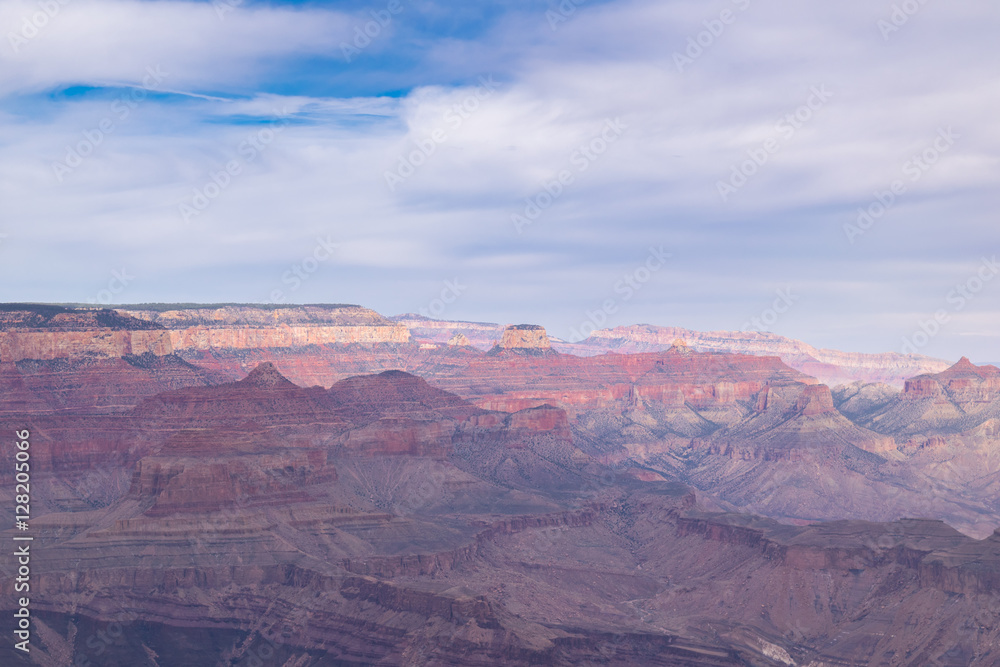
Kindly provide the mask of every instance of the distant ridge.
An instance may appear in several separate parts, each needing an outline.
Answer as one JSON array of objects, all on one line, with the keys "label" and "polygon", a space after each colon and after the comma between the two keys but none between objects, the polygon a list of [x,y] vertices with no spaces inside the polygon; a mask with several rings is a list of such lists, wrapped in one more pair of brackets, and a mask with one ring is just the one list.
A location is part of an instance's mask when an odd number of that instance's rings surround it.
[{"label": "distant ridge", "polygon": [[[401,344],[412,342],[430,346],[469,347],[485,352],[491,350],[545,350],[578,356],[591,356],[613,352],[625,354],[667,351],[680,339],[693,351],[776,356],[790,366],[832,387],[859,382],[882,383],[901,389],[908,377],[943,372],[951,363],[922,355],[905,355],[894,352],[868,354],[816,348],[804,342],[771,333],[751,331],[724,331],[702,332],[684,328],[637,324],[593,331],[588,339],[573,343],[544,335],[544,329],[532,324],[509,326],[497,323],[438,320],[411,313],[387,317],[357,304],[260,304],[232,303],[153,303],[122,305],[16,303],[0,304],[0,328],[66,328],[74,322],[78,331],[92,327],[133,330],[144,329],[168,329],[170,342],[159,345],[159,354],[185,350],[282,348],[336,343]],[[55,358],[58,345],[42,358]],[[94,347],[84,340],[82,350]],[[140,342],[140,351],[149,345]],[[514,338],[525,339],[515,345]]]},{"label": "distant ridge", "polygon": [[358,304],[312,303],[299,304],[287,303],[249,303],[228,302],[224,303],[152,303],[118,304],[109,307],[125,310],[148,310],[161,312],[173,310],[198,309],[217,309],[229,307],[243,307],[267,310],[291,309],[304,307],[327,308],[363,308]]},{"label": "distant ridge", "polygon": [[[638,324],[594,331],[589,338],[579,342],[568,342],[549,335],[551,349],[564,354],[590,356],[612,352],[625,354],[668,351],[678,339],[694,351],[731,353],[780,357],[786,364],[831,386],[855,382],[882,383],[901,388],[908,378],[927,373],[941,372],[952,364],[948,361],[920,355],[907,355],[891,352],[877,354],[855,353],[815,348],[805,342],[770,333],[739,331],[722,331],[704,332],[683,328]],[[484,351],[489,350],[502,339],[507,328],[503,324],[440,320],[414,315],[399,315],[389,318],[407,326],[414,341],[444,344],[456,335],[463,335],[472,346]]]}]

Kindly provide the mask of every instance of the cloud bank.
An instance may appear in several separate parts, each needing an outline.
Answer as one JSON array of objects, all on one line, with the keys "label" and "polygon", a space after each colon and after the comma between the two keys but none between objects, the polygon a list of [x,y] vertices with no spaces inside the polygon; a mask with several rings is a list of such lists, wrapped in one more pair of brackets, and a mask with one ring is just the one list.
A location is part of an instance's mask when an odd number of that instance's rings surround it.
[{"label": "cloud bank", "polygon": [[[0,299],[11,301],[263,301],[360,303],[391,315],[425,308],[451,280],[465,287],[441,317],[541,323],[562,338],[584,325],[642,323],[737,330],[769,308],[780,290],[790,290],[792,305],[768,328],[819,345],[862,351],[900,350],[942,310],[949,319],[918,351],[948,358],[993,359],[1000,315],[1000,281],[988,272],[999,245],[997,228],[1000,77],[989,59],[1000,15],[983,3],[860,2],[791,7],[755,0],[704,2],[531,2],[470,6],[437,2],[310,4],[50,0],[4,3],[0,18]],[[655,248],[671,257],[625,298],[615,287],[642,267]],[[620,306],[601,323],[595,314],[609,297]]]}]

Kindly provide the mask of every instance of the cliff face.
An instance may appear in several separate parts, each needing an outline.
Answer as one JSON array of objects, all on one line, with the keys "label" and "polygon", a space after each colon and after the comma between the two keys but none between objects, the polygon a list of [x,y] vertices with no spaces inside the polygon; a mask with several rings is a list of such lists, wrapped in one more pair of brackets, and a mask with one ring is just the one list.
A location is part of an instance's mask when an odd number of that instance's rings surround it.
[{"label": "cliff face", "polygon": [[167,329],[181,329],[196,326],[253,328],[252,327],[331,325],[348,326],[383,326],[394,324],[371,309],[355,305],[334,304],[330,305],[276,306],[263,306],[251,304],[224,304],[216,306],[204,306],[198,305],[187,307],[164,306],[158,309],[124,308],[117,310],[130,316],[152,322]]},{"label": "cliff face", "polygon": [[146,354],[167,355],[172,353],[222,349],[259,350],[333,344],[353,344],[406,343],[411,338],[405,326],[389,321],[373,311],[357,306],[305,306],[270,308],[247,306],[222,306],[215,308],[197,308],[158,310],[74,311],[53,307],[0,311],[0,361],[107,358]]},{"label": "cliff face", "polygon": [[497,348],[503,350],[546,351],[552,348],[544,328],[537,325],[527,325],[523,324],[508,326],[503,333]]},{"label": "cliff face", "polygon": [[201,325],[179,330],[170,330],[171,345],[177,350],[242,349],[259,349],[293,347],[312,345],[361,343],[367,344],[384,343],[404,343],[408,341],[408,332],[394,325],[323,326],[297,326],[279,325],[269,328],[216,328]]},{"label": "cliff face", "polygon": [[0,362],[16,362],[28,359],[33,360],[116,358],[128,355],[152,354],[161,356],[173,353],[169,333],[154,323],[107,310],[73,311],[57,307],[35,306],[21,306],[0,310]]},{"label": "cliff face", "polygon": [[178,351],[222,349],[260,349],[298,347],[310,345],[349,344],[406,343],[411,338],[405,326],[388,320],[372,310],[358,306],[296,306],[269,308],[249,306],[224,306],[217,308],[195,308],[157,311],[149,310],[121,310],[128,315],[150,321],[169,329],[172,347]]},{"label": "cliff face", "polygon": [[128,355],[150,354],[164,356],[172,353],[173,347],[169,332],[160,330],[140,331],[119,331],[108,329],[99,329],[87,331],[61,331],[20,329],[15,331],[0,331],[0,361],[8,361],[101,358],[118,358]]}]

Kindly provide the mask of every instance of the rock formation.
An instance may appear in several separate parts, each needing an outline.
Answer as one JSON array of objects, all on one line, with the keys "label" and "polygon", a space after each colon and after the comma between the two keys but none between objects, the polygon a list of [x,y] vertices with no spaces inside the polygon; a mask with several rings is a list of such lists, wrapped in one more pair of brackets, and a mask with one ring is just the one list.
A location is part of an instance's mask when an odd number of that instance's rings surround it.
[{"label": "rock formation", "polygon": [[299,347],[307,345],[405,343],[411,338],[404,326],[391,322],[369,309],[350,305],[279,306],[270,307],[227,304],[216,307],[198,307],[175,309],[121,309],[122,313],[153,322],[169,330],[173,349],[177,351],[219,349],[257,349]]},{"label": "rock formation", "polygon": [[430,342],[445,343],[451,338],[460,334],[466,337],[472,346],[484,351],[489,350],[502,337],[505,326],[497,323],[484,323],[457,321],[438,320],[410,313],[391,317],[389,319],[399,323],[407,328],[413,339]]},{"label": "rock formation", "polygon": [[172,350],[170,337],[162,327],[148,321],[123,315],[111,310],[99,309],[79,311],[58,307],[13,304],[0,309],[0,363],[30,360],[117,358],[129,355],[155,354],[161,356],[171,354]]},{"label": "rock formation", "polygon": [[471,343],[467,337],[463,333],[458,333],[453,336],[448,340],[447,344],[451,346],[460,347],[471,347]]},{"label": "rock formation", "polygon": [[544,328],[538,325],[520,324],[506,327],[499,342],[491,353],[513,352],[523,354],[543,354],[551,351],[551,345]]},{"label": "rock formation", "polygon": [[869,411],[857,414],[857,422],[880,432],[899,436],[920,433],[951,434],[971,432],[1000,418],[1000,368],[993,366],[976,366],[965,357],[941,373],[920,375],[906,381],[903,392],[884,403],[870,406]]},{"label": "rock formation", "polygon": [[[152,307],[121,313],[18,306],[0,310],[0,335],[53,334],[54,346],[6,343],[30,356],[0,360],[0,429],[32,431],[32,660],[37,664],[284,664],[477,664],[812,665],[885,664],[993,666],[1000,655],[1000,446],[1000,370],[967,362],[908,380],[903,390],[860,382],[831,389],[776,357],[700,351],[696,337],[678,334],[654,352],[576,356],[555,350],[541,327],[510,326],[490,353],[462,344],[481,334],[441,329],[432,342],[399,335],[401,324],[356,307]],[[103,335],[130,333],[207,342],[137,352],[123,342],[94,347]],[[1,629],[10,633],[13,577],[0,578]],[[0,664],[19,664],[8,643],[0,647]],[[337,340],[298,345],[313,335]],[[0,496],[12,507],[12,484]]]},{"label": "rock formation", "polygon": [[[901,388],[906,379],[924,373],[938,372],[948,367],[948,362],[920,355],[847,353],[836,350],[818,349],[803,342],[774,334],[751,331],[726,331],[702,332],[676,327],[660,327],[648,325],[633,325],[595,331],[588,339],[575,343],[554,339],[552,348],[567,355],[590,356],[608,352],[631,353],[666,351],[678,340],[695,350],[780,357],[786,364],[831,386],[859,381],[866,383],[884,383]],[[441,343],[458,334],[465,335],[476,348],[487,350],[502,337],[505,327],[500,324],[437,320],[411,314],[391,318],[407,327],[414,339]]]},{"label": "rock formation", "polygon": [[773,356],[777,356],[790,366],[831,386],[855,381],[880,382],[900,387],[906,379],[922,373],[942,371],[948,366],[947,362],[919,355],[904,355],[896,353],[871,354],[853,353],[815,348],[805,343],[774,334],[751,331],[724,331],[702,332],[676,327],[660,327],[648,325],[632,325],[594,331],[588,339],[576,344],[559,343],[554,346],[559,351],[579,354],[588,349],[593,353],[612,351],[625,353],[648,352],[668,349],[676,339],[682,339],[695,350]]},{"label": "rock formation", "polygon": [[773,460],[801,457],[808,449],[839,457],[857,455],[866,458],[856,450],[882,455],[894,453],[896,448],[894,440],[856,426],[834,408],[831,392],[825,385],[770,385],[757,395],[754,411],[748,419],[716,431],[700,446],[709,446],[715,451],[747,459],[766,458]]}]

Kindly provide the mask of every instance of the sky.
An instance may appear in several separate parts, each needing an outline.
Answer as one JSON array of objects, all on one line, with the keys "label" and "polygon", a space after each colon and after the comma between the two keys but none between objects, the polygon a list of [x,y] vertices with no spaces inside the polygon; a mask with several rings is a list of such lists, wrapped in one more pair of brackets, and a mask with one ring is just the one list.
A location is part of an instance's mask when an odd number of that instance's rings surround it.
[{"label": "sky", "polygon": [[756,0],[585,0],[304,2],[96,0],[6,0],[0,4],[0,301],[115,304],[155,302],[357,303],[389,315],[413,312],[442,319],[542,324],[557,338],[577,339],[595,328],[641,323],[706,330],[763,330],[846,351],[920,353],[951,360],[1000,361],[1000,127],[999,6],[979,0],[845,0],[833,4]]}]

